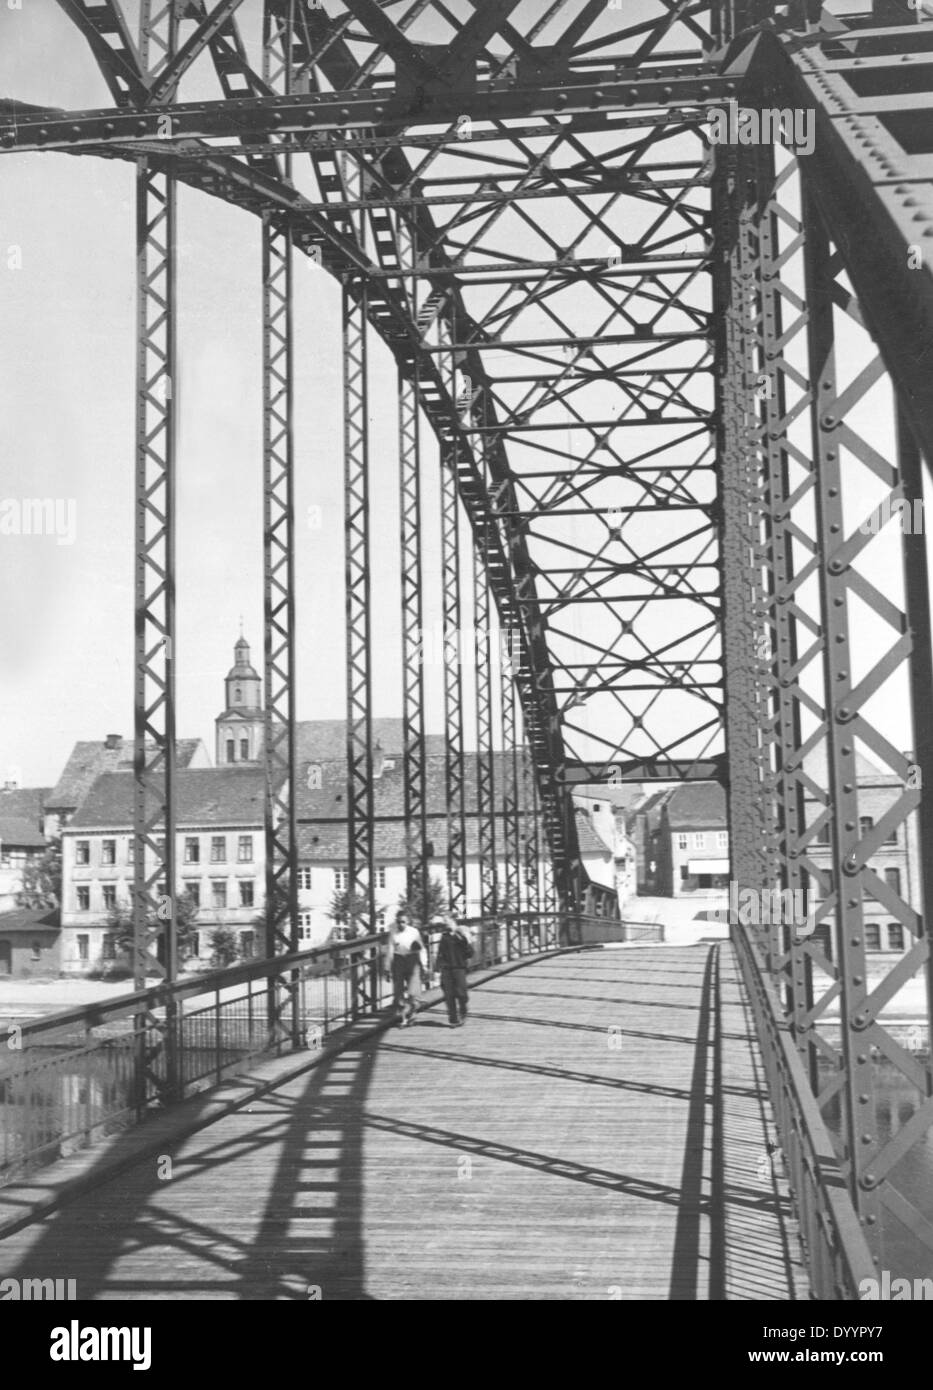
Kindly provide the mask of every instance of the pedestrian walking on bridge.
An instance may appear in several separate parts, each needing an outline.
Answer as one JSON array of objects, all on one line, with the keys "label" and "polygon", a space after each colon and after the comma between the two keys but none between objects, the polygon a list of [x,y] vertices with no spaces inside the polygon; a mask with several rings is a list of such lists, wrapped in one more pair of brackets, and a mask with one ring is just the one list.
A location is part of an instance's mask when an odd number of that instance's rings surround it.
[{"label": "pedestrian walking on bridge", "polygon": [[468,1009],[467,968],[473,953],[473,947],[465,928],[460,927],[452,916],[447,915],[440,919],[441,935],[435,953],[435,968],[439,970],[449,1021],[452,1027],[462,1026],[466,1019]]},{"label": "pedestrian walking on bridge", "polygon": [[405,913],[400,910],[389,938],[387,953],[387,972],[392,979],[397,1020],[401,1027],[410,1025],[415,1015],[421,991],[422,975],[427,969],[427,949],[420,933]]}]

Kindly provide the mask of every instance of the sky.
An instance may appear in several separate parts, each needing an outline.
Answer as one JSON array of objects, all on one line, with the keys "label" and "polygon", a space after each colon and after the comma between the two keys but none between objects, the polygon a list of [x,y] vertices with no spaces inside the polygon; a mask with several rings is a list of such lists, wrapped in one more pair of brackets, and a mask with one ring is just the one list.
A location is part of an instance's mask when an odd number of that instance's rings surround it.
[{"label": "sky", "polygon": [[[54,784],[75,740],[132,733],[134,387],[134,171],[123,162],[48,154],[14,156],[0,163],[0,299],[4,329],[0,350],[0,498],[38,497],[74,501],[75,543],[59,545],[55,536],[4,535],[0,551],[2,690],[0,709],[0,776],[18,775],[22,785]],[[248,215],[182,186],[179,191],[178,333],[179,382],[177,590],[178,735],[203,737],[213,753],[213,728],[241,622],[261,671],[262,611],[261,296],[259,223]],[[343,555],[340,289],[327,274],[296,258],[295,375],[297,474],[296,535],[299,718],[343,718],[342,570]],[[110,102],[92,58],[52,0],[26,0],[20,13],[0,7],[0,94],[77,109]],[[370,418],[383,426],[372,434],[372,529],[381,536],[398,536],[395,429],[396,376],[389,354],[371,334]],[[374,627],[397,622],[399,583],[388,547],[375,546],[372,582]],[[377,662],[377,715],[401,713],[400,678],[387,651],[384,670]],[[426,477],[424,506],[427,519],[440,517],[436,490]],[[434,730],[441,728],[436,673],[428,672]],[[426,625],[436,621],[435,585],[428,589]],[[439,549],[427,526],[426,549]]]}]

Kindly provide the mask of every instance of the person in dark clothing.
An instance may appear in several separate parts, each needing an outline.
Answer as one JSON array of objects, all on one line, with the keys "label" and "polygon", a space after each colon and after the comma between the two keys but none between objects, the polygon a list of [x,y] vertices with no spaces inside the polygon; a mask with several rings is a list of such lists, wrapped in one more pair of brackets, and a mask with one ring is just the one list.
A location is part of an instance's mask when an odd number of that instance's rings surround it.
[{"label": "person in dark clothing", "polygon": [[461,1026],[465,1022],[468,1006],[468,995],[466,977],[468,963],[473,954],[473,948],[466,934],[450,916],[441,920],[441,936],[437,946],[435,968],[440,971],[441,985],[447,1008],[450,1025],[454,1027]]}]

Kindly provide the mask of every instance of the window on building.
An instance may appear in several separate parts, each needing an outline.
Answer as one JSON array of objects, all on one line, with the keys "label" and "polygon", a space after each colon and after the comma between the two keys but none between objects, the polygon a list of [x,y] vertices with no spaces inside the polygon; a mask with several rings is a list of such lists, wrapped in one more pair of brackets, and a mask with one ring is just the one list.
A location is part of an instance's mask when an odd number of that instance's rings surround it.
[{"label": "window on building", "polygon": [[194,908],[200,908],[200,882],[193,880],[185,881],[185,892],[191,903]]},{"label": "window on building", "polygon": [[164,861],[165,857],[165,838],[159,835],[156,839],[157,854],[159,858]]},{"label": "window on building", "polygon": [[887,867],[884,871],[885,882],[890,886],[897,895],[901,896],[901,876],[900,869],[896,867]]},{"label": "window on building", "polygon": [[874,952],[881,950],[881,929],[880,924],[874,923],[866,923],[864,928],[865,934],[865,947],[867,951]]},{"label": "window on building", "polygon": [[898,844],[898,828],[896,825],[887,835],[884,842],[886,844]]},{"label": "window on building", "polygon": [[299,889],[310,890],[312,887],[312,871],[310,867],[303,867],[298,869],[298,885]]},{"label": "window on building", "polygon": [[827,923],[820,923],[815,927],[812,940],[822,952],[827,959],[831,961],[833,957],[831,926]]},{"label": "window on building", "polygon": [[334,872],[335,878],[335,889],[339,891],[348,889],[349,885],[349,872],[348,868],[336,868]]},{"label": "window on building", "polygon": [[827,819],[825,823],[820,830],[817,839],[817,843],[827,845],[831,844],[831,820]]},{"label": "window on building", "polygon": [[90,863],[90,844],[89,840],[77,840],[75,846],[75,862],[79,865],[86,865]]},{"label": "window on building", "polygon": [[200,954],[200,940],[198,932],[192,932],[188,938],[188,948],[190,957],[197,958]]},{"label": "window on building", "polygon": [[87,962],[89,959],[89,936],[85,934],[80,934],[77,938],[77,944],[78,958],[80,962]]},{"label": "window on building", "polygon": [[135,864],[135,839],[131,836],[127,842],[127,853],[126,860],[127,864]]},{"label": "window on building", "polygon": [[310,941],[311,935],[311,921],[312,917],[311,913],[299,913],[298,918],[298,933],[300,942]]},{"label": "window on building", "polygon": [[198,837],[185,837],[184,848],[184,862],[190,864],[196,864],[200,863],[200,842]]},{"label": "window on building", "polygon": [[225,908],[227,905],[227,884],[225,880],[212,880],[211,886],[212,896],[212,906],[215,908]]},{"label": "window on building", "polygon": [[105,910],[112,910],[116,908],[116,886],[107,884],[102,887],[102,894],[103,906]]},{"label": "window on building", "polygon": [[384,928],[386,919],[386,910],[383,908],[378,911],[376,917],[376,924],[379,929]]},{"label": "window on building", "polygon": [[238,862],[245,863],[253,861],[253,835],[240,835],[238,838]]},{"label": "window on building", "polygon": [[212,863],[221,863],[226,862],[226,841],[225,836],[214,836],[211,840],[211,852],[210,857]]},{"label": "window on building", "polygon": [[240,754],[241,760],[249,760],[249,744],[248,739],[240,739]]},{"label": "window on building", "polygon": [[159,881],[156,886],[156,894],[159,898],[166,899],[168,898],[166,881]]},{"label": "window on building", "polygon": [[693,847],[697,850],[701,850],[705,848],[706,838],[705,833],[701,832],[698,832],[693,834]]},{"label": "window on building", "polygon": [[823,877],[825,884],[825,890],[827,895],[833,891],[834,887],[834,871],[828,867],[823,870]]},{"label": "window on building", "polygon": [[226,759],[227,763],[235,763],[235,742],[232,738],[226,741]]},{"label": "window on building", "polygon": [[254,956],[255,946],[255,933],[251,930],[241,932],[241,955],[245,960]]},{"label": "window on building", "polygon": [[86,886],[79,886],[76,890],[77,911],[86,911],[90,910],[90,888]]},{"label": "window on building", "polygon": [[680,869],[680,873],[681,881],[686,881],[689,877],[689,865],[682,865]]},{"label": "window on building", "polygon": [[41,958],[41,942],[34,940],[31,944],[31,958],[33,962],[39,962]]},{"label": "window on building", "polygon": [[905,944],[904,927],[899,923],[890,922],[887,929],[888,945],[889,950],[903,951]]},{"label": "window on building", "polygon": [[241,880],[239,884],[240,904],[243,907],[254,907],[254,883],[250,880]]},{"label": "window on building", "polygon": [[116,862],[116,843],[115,839],[103,839],[101,849],[101,865],[114,865]]},{"label": "window on building", "polygon": [[863,816],[859,818],[859,831],[860,837],[863,837],[871,831],[874,827],[874,821],[872,816]]},{"label": "window on building", "polygon": [[728,849],[729,837],[727,831],[719,831],[717,834],[717,845],[719,849]]},{"label": "window on building", "polygon": [[594,813],[598,813],[600,809],[599,803],[592,803],[592,809]]},{"label": "window on building", "polygon": [[105,934],[102,941],[102,959],[106,962],[113,962],[116,958],[116,939],[114,935],[110,934]]},{"label": "window on building", "polygon": [[688,848],[688,836],[683,833],[678,835],[678,849],[685,850]]},{"label": "window on building", "polygon": [[385,866],[376,866],[375,873],[375,886],[383,890],[386,886],[386,870]]}]

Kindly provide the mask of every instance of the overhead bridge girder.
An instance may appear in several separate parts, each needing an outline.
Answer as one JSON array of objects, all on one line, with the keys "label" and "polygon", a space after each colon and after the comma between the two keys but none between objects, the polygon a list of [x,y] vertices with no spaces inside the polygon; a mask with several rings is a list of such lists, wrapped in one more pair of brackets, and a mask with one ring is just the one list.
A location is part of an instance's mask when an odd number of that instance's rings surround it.
[{"label": "overhead bridge girder", "polygon": [[[365,339],[370,326],[393,353],[400,377],[404,555],[419,569],[418,428],[426,421],[440,445],[445,623],[459,620],[460,508],[472,531],[474,607],[485,617],[491,595],[501,628],[520,635],[512,679],[520,709],[483,673],[477,777],[485,905],[497,905],[489,868],[504,847],[508,895],[521,893],[521,802],[525,806],[524,872],[546,842],[562,907],[580,902],[587,891],[571,794],[579,783],[718,779],[729,788],[732,874],[750,888],[822,889],[820,931],[803,942],[769,925],[745,956],[751,982],[759,953],[782,995],[795,1057],[814,1089],[794,1119],[841,1110],[832,1153],[815,1146],[800,1162],[831,1189],[807,1234],[819,1249],[844,1193],[852,1223],[879,1258],[885,1211],[921,1234],[927,1229],[889,1177],[930,1114],[933,1072],[885,1027],[884,1010],[910,967],[933,983],[924,911],[871,867],[884,836],[919,819],[927,843],[933,828],[913,786],[871,827],[850,770],[857,740],[905,779],[915,764],[933,785],[933,734],[920,713],[930,665],[929,598],[923,541],[904,540],[905,594],[890,596],[858,569],[864,549],[845,498],[850,465],[861,464],[900,501],[917,501],[933,454],[933,164],[933,26],[891,0],[862,17],[831,15],[815,3],[646,4],[647,19],[588,0],[556,0],[531,16],[517,3],[345,0],[338,12],[277,0],[263,4],[263,43],[280,58],[278,74],[253,69],[245,4],[199,0],[171,9],[181,34],[159,61],[140,60],[115,1],[59,0],[98,61],[114,106],[70,112],[0,102],[0,152],[63,151],[138,162],[150,179],[195,187],[264,219],[274,349],[266,365],[281,379],[288,348],[285,280],[292,247],[341,281],[355,418],[348,453],[354,551],[351,766],[357,785],[354,859],[373,860],[367,801],[370,701],[364,590],[367,577]],[[740,146],[713,147],[704,132],[711,110],[731,106],[813,112],[815,148],[797,157]],[[408,853],[409,890],[426,885],[423,689],[406,670],[406,820],[421,825],[421,851]],[[876,1052],[901,1072],[922,1099],[909,1127],[886,1137],[878,1128]],[[871,721],[872,701],[895,675],[912,694],[912,761]],[[453,677],[445,685],[447,799],[464,804],[463,690]],[[869,984],[870,903],[881,904],[906,938],[902,963]],[[893,443],[872,446],[851,421],[885,371],[894,389]],[[506,731],[520,718],[529,754],[520,767],[495,768],[489,755],[497,694]],[[280,746],[275,874],[283,889],[289,860],[288,749]],[[867,326],[883,357],[847,380],[836,344]],[[266,439],[279,494],[274,531],[287,532],[290,468],[284,436]],[[877,660],[851,661],[864,609],[889,639]],[[211,62],[223,100],[173,101]],[[418,585],[402,589],[407,659],[418,649]],[[830,1250],[821,1288],[852,1296]],[[281,577],[282,643],[289,647],[288,576]],[[493,837],[490,807],[503,789],[502,835]],[[919,898],[933,901],[933,869],[922,864]],[[462,818],[447,862],[463,867]],[[839,1042],[831,1034],[830,1007],[839,1000]],[[825,774],[810,774],[814,751],[825,755]],[[291,177],[296,159],[316,188]]]}]

